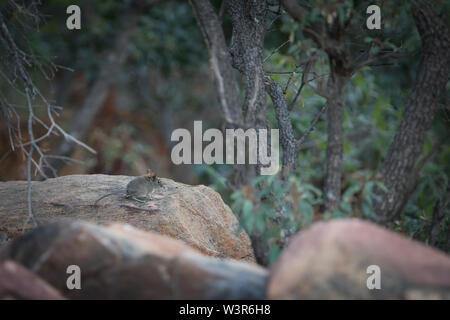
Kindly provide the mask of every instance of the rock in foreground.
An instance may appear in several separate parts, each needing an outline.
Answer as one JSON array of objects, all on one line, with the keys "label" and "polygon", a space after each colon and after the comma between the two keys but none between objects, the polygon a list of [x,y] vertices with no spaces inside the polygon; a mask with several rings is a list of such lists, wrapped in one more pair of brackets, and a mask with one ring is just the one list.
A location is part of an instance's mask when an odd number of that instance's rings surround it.
[{"label": "rock in foreground", "polygon": [[[300,232],[292,241],[270,272],[267,293],[268,299],[429,299],[450,299],[450,257],[436,250],[368,222],[355,219],[315,223],[310,229]],[[367,279],[374,274],[372,270],[368,275],[367,268],[372,265],[379,266],[381,273],[381,289],[368,290]],[[376,283],[370,280],[371,285]]]},{"label": "rock in foreground", "polygon": [[60,300],[64,298],[53,288],[47,283],[25,268],[16,262],[10,261],[6,261],[0,264],[0,300],[5,299],[24,299],[47,300]]},{"label": "rock in foreground", "polygon": [[[144,232],[127,225],[116,224],[104,228],[90,223],[73,221],[56,223],[43,226],[15,239],[0,251],[0,261],[13,260],[21,264],[47,282],[69,299],[264,299],[267,272],[254,264],[232,260],[221,259],[205,256],[198,251],[180,241],[151,232]],[[81,273],[81,289],[68,290],[67,285],[67,278],[72,275],[66,272],[70,265],[79,266]]]}]

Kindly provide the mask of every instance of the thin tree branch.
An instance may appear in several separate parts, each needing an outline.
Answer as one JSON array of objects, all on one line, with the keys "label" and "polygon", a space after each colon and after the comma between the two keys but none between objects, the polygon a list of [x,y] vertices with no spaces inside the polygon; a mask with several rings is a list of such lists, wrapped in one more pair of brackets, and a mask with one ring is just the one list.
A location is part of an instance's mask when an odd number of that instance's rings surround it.
[{"label": "thin tree branch", "polygon": [[309,126],[305,131],[302,136],[298,139],[296,143],[298,148],[303,144],[309,134],[314,130],[316,125],[320,118],[326,111],[328,107],[328,103],[325,103],[322,107],[316,114],[311,122]]},{"label": "thin tree branch", "polygon": [[239,95],[237,90],[238,86],[233,74],[231,57],[227,46],[219,18],[208,0],[189,0],[194,11],[198,23],[203,34],[203,37],[209,52],[211,70],[213,74],[219,97],[223,119],[227,123],[237,127],[243,125],[243,120]]},{"label": "thin tree branch", "polygon": [[300,95],[304,87],[307,82],[307,78],[309,74],[313,62],[312,59],[314,57],[311,57],[311,59],[307,61],[303,70],[301,82],[301,84],[294,98],[290,104],[289,103],[288,110],[290,111],[292,110],[296,103],[298,98]]}]

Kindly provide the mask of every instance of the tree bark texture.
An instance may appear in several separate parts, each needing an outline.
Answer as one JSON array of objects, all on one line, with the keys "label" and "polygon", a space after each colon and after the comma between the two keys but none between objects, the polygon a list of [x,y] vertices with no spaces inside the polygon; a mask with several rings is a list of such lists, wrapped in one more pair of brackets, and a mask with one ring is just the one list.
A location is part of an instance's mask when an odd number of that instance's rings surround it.
[{"label": "tree bark texture", "polygon": [[262,0],[250,0],[246,1],[238,0],[226,0],[226,4],[232,23],[233,28],[230,49],[233,66],[240,71],[244,79],[245,93],[244,114],[246,126],[265,125],[266,120],[265,109],[266,101],[263,64],[264,59],[263,54],[263,50],[265,29],[266,7],[266,1]]},{"label": "tree bark texture", "polygon": [[279,126],[280,138],[280,143],[283,151],[282,164],[283,172],[288,171],[294,171],[298,154],[298,142],[295,137],[286,100],[284,96],[283,90],[278,83],[268,76],[266,76],[265,79],[266,85],[266,89],[272,101],[275,111],[276,118]]},{"label": "tree bark texture", "polygon": [[215,12],[209,0],[191,0],[190,2],[196,16],[197,21],[203,34],[204,39],[209,52],[210,66],[212,72],[219,97],[222,115],[225,121],[227,126],[238,127],[242,126],[243,122],[242,111],[239,95],[237,88],[237,82],[233,74],[231,56],[225,41],[225,38],[219,18]]},{"label": "tree bark texture", "polygon": [[[233,67],[239,70],[243,78],[245,93],[245,98],[243,110],[245,128],[268,129],[266,114],[266,97],[263,66],[264,62],[263,50],[264,42],[266,13],[267,5],[265,0],[226,0],[225,4],[232,23],[232,35],[229,49],[231,54]],[[267,264],[267,257],[268,249],[261,233],[256,229],[250,236],[250,237],[257,261],[261,264]],[[249,183],[253,178],[257,176],[259,169],[259,165],[246,165],[238,172],[240,182]],[[268,141],[268,150],[270,150],[270,141]]]},{"label": "tree bark texture", "polygon": [[450,64],[450,38],[449,29],[444,17],[437,16],[430,2],[418,1],[413,5],[413,16],[422,41],[422,55],[416,79],[413,88],[408,97],[405,106],[402,119],[387,153],[381,172],[382,181],[389,191],[387,193],[378,188],[374,191],[381,196],[381,201],[375,204],[375,210],[377,218],[383,221],[389,221],[396,217],[403,207],[408,196],[415,163],[422,152],[426,131],[430,128],[434,115],[436,106],[448,80],[448,75]]},{"label": "tree bark texture", "polygon": [[337,74],[333,74],[328,81],[328,95],[327,102],[328,106],[327,117],[327,140],[324,191],[325,210],[329,212],[333,211],[338,208],[341,196],[341,188],[342,166],[344,137],[343,128],[343,89],[347,79]]}]

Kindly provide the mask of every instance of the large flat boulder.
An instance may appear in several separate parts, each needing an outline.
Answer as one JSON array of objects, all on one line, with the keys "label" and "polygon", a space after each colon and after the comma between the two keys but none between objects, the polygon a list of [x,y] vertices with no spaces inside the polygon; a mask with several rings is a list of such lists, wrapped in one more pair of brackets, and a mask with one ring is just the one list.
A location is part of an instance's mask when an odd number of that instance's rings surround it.
[{"label": "large flat boulder", "polygon": [[[3,261],[12,261],[19,263],[52,286],[68,299],[264,299],[267,271],[255,264],[231,259],[221,259],[204,255],[184,242],[155,233],[141,231],[129,225],[115,224],[105,227],[85,222],[65,221],[46,225],[35,229],[13,240],[0,250],[0,266]],[[79,268],[80,289],[69,288],[67,283],[76,285],[74,269],[67,268]]]},{"label": "large flat boulder", "polygon": [[[141,203],[123,198],[127,183],[135,177],[125,176],[94,175],[70,175],[39,182],[32,182],[32,199],[34,215],[43,223],[50,223],[63,219],[84,220],[99,224],[107,224],[113,222],[127,223],[143,230],[154,231],[181,240],[205,254],[216,257],[255,261],[254,255],[248,235],[240,228],[236,218],[228,206],[224,203],[219,194],[210,188],[202,185],[194,186],[178,183],[172,180],[161,178],[164,188],[156,193],[153,200]],[[11,239],[20,234],[27,218],[27,181],[0,182],[0,240],[4,238]],[[115,192],[117,194],[104,198],[94,207],[95,201],[104,195]]]},{"label": "large flat boulder", "polygon": [[[437,299],[450,299],[450,257],[446,254],[371,223],[356,219],[340,219],[327,222],[320,222],[296,235],[270,271],[267,293],[268,299],[422,299],[426,298]],[[378,271],[368,266],[378,266],[380,273],[380,289],[376,289],[376,275]]]}]

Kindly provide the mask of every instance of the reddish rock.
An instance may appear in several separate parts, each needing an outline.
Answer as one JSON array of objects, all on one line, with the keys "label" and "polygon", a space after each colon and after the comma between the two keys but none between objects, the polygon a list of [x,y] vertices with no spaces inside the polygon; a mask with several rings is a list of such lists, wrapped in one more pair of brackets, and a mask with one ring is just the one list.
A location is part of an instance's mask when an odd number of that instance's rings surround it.
[{"label": "reddish rock", "polygon": [[19,264],[12,261],[6,261],[0,265],[0,299],[24,299],[47,300],[59,300],[63,299],[59,292],[52,287],[47,283]]},{"label": "reddish rock", "polygon": [[[130,226],[117,224],[107,227],[103,227],[84,222],[59,222],[38,228],[14,240],[0,251],[0,261],[9,259],[17,261],[47,281],[70,299],[264,299],[267,272],[256,265],[231,259],[220,259],[203,255],[197,250],[180,241],[154,233],[141,231]],[[66,283],[69,276],[66,271],[70,265],[79,266],[81,271],[81,289],[68,290]]]},{"label": "reddish rock", "polygon": [[[316,223],[310,228],[297,234],[270,271],[267,293],[268,299],[405,299],[428,298],[450,298],[450,257],[442,252],[414,241],[374,224],[356,219],[341,220]],[[369,275],[366,268],[371,265],[380,266],[381,276],[381,289],[369,290],[366,285]]]}]

